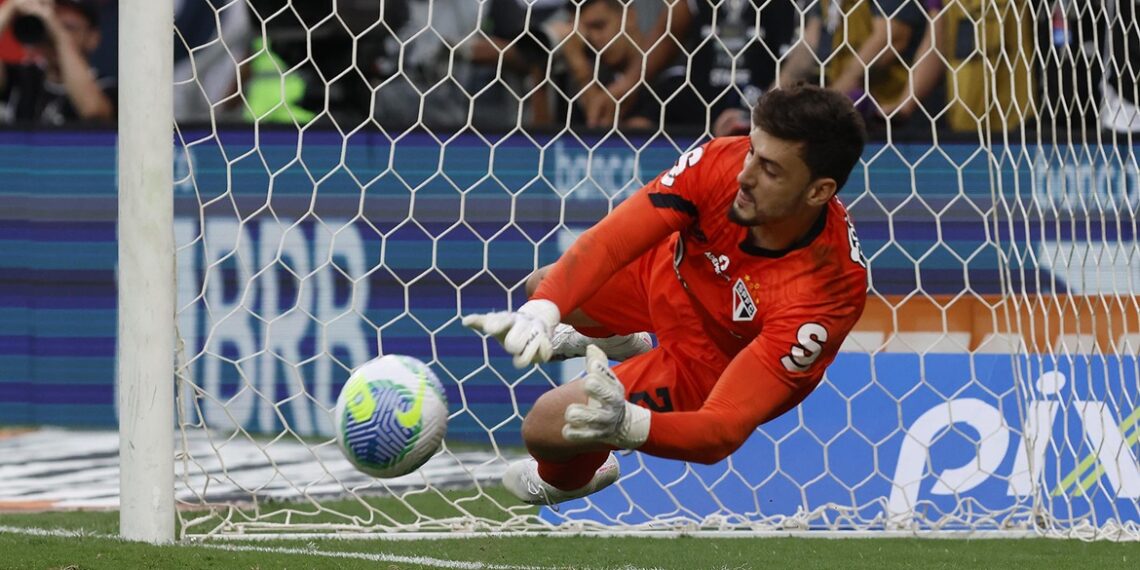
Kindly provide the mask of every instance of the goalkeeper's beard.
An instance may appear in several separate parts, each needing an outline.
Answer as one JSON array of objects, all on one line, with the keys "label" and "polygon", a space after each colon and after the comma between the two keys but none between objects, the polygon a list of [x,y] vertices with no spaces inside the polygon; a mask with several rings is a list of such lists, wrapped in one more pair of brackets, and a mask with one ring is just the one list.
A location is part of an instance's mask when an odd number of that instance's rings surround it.
[{"label": "goalkeeper's beard", "polygon": [[753,197],[742,189],[738,191],[743,193],[748,197],[751,210],[746,212],[737,205],[737,199],[734,197],[733,201],[728,206],[726,214],[728,220],[735,224],[746,227],[750,227],[763,225],[767,217],[756,210],[756,203]]},{"label": "goalkeeper's beard", "polygon": [[[739,196],[735,196],[729,204],[726,215],[731,222],[744,227],[755,227],[782,220],[794,215],[797,211],[797,206],[795,200],[802,200],[812,186],[810,184],[803,188],[796,198],[788,198],[791,202],[781,204],[779,201],[767,200],[763,209],[760,208],[760,202],[752,192],[742,187],[738,187],[738,193],[744,195],[744,201]],[[774,209],[779,211],[773,213]]]}]

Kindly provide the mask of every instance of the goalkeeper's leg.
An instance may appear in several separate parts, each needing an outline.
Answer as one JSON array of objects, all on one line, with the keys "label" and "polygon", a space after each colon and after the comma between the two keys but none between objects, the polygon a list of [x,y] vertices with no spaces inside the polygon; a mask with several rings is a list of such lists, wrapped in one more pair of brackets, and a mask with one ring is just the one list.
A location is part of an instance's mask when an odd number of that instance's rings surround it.
[{"label": "goalkeeper's leg", "polygon": [[[607,450],[578,456],[569,461],[563,462],[542,461],[532,458],[516,461],[509,466],[503,476],[504,487],[514,496],[525,503],[540,505],[554,505],[589,495],[607,487],[620,478],[620,469],[616,457]],[[575,480],[575,483],[563,484],[563,488],[547,482],[547,480]],[[562,475],[565,471],[569,478]]]},{"label": "goalkeeper's leg", "polygon": [[[637,301],[645,295],[639,295],[641,288],[634,264],[611,278],[597,295],[586,303],[586,308],[577,310],[563,317],[563,323],[556,328],[552,337],[553,351],[552,360],[564,360],[585,355],[587,345],[596,344],[611,360],[623,361],[648,351],[653,348],[652,337],[644,330],[649,329],[648,310],[644,302]],[[532,296],[551,267],[547,266],[537,270],[528,277],[525,287],[528,297]],[[600,322],[586,313],[592,309],[594,314],[610,316],[615,322],[608,324]],[[614,331],[627,330],[632,326],[634,331],[624,334]]]},{"label": "goalkeeper's leg", "polygon": [[[588,402],[581,380],[576,380],[544,393],[523,421],[523,438],[533,458],[513,463],[504,474],[503,481],[506,489],[525,503],[550,505],[592,494],[615,482],[620,476],[618,462],[611,452],[612,447],[604,444],[569,442],[562,435],[565,410],[570,404]],[[703,367],[658,347],[645,354],[629,360],[615,367],[614,373],[626,388],[626,400],[658,412],[687,411],[699,409],[719,374],[717,369]]]},{"label": "goalkeeper's leg", "polygon": [[565,408],[572,403],[585,403],[587,398],[580,379],[551,390],[542,396],[524,420],[523,437],[533,457],[514,462],[507,468],[502,479],[504,487],[520,501],[531,504],[552,505],[589,495],[610,485],[620,477],[618,462],[607,445],[596,443],[591,444],[569,443],[561,435]]},{"label": "goalkeeper's leg", "polygon": [[[503,477],[504,486],[516,497],[527,503],[552,505],[596,492],[616,481],[620,474],[618,464],[609,447],[601,444],[569,444],[561,435],[565,407],[572,403],[586,402],[587,398],[579,382],[570,382],[543,395],[524,421],[523,436],[534,458],[516,462],[509,466]],[[648,300],[639,263],[635,262],[620,271],[605,284],[600,292],[586,302],[583,308],[563,317],[564,324],[556,329],[554,337],[555,360],[584,355],[588,344],[597,344],[611,359],[627,361],[622,366],[637,366],[635,357],[651,351],[652,345],[648,334],[643,331],[652,329]],[[549,265],[536,271],[526,281],[527,296],[532,296],[549,270]],[[631,379],[639,375],[635,372],[628,375]]]}]

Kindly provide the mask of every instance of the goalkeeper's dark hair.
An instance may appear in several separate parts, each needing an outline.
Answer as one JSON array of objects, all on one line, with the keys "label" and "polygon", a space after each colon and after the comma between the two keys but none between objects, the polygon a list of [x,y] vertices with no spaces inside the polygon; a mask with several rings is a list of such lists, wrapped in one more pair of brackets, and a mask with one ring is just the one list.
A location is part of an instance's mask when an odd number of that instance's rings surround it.
[{"label": "goalkeeper's dark hair", "polygon": [[780,139],[803,143],[802,157],[809,169],[813,179],[831,178],[836,181],[837,191],[843,187],[862,154],[867,138],[864,121],[848,97],[836,91],[802,83],[789,87],[770,90],[760,97],[752,112],[752,124],[768,134]]}]

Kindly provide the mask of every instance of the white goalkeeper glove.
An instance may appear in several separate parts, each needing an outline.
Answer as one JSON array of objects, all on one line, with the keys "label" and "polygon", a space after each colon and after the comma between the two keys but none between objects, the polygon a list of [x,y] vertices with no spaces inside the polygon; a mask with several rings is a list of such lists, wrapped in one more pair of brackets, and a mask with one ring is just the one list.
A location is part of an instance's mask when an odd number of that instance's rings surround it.
[{"label": "white goalkeeper glove", "polygon": [[513,363],[518,369],[528,365],[548,361],[552,355],[552,346],[551,337],[555,326],[560,322],[561,316],[559,309],[553,302],[546,300],[530,300],[514,312],[505,311],[463,316],[462,325],[495,338],[501,343],[506,351],[514,356]]},{"label": "white goalkeeper glove", "polygon": [[602,442],[624,449],[635,449],[644,444],[648,437],[651,414],[649,410],[632,404],[625,400],[623,386],[608,365],[608,359],[602,350],[593,344],[586,349],[586,376],[584,380],[584,387],[588,397],[587,404],[570,404],[565,411],[562,433],[567,442]]}]

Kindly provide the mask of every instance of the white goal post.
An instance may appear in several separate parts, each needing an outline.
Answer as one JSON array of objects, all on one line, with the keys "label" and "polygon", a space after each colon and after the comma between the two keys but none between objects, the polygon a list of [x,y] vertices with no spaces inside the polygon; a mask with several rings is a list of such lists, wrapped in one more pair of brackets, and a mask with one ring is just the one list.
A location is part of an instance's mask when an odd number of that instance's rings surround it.
[{"label": "white goal post", "polygon": [[118,233],[118,287],[117,388],[120,432],[120,534],[123,538],[151,542],[168,542],[174,539],[174,389],[175,287],[173,217],[173,128],[171,59],[173,15],[171,2],[144,0],[123,0],[120,5],[118,168],[119,200]]},{"label": "white goal post", "polygon": [[[1125,540],[1140,539],[1140,248],[1137,237],[1140,184],[1136,67],[1124,55],[1140,50],[1135,0],[624,0],[589,4],[619,11],[620,33],[594,49],[573,27],[585,18],[581,3],[550,0],[414,0],[381,2],[270,0],[130,1],[120,9],[120,294],[119,379],[123,537],[146,540],[307,536],[407,537],[510,533],[895,535],[1052,536]],[[870,269],[868,308],[821,385],[801,406],[757,430],[743,448],[715,466],[693,465],[636,454],[621,455],[622,479],[599,494],[549,510],[518,505],[497,482],[509,461],[522,456],[520,421],[539,394],[581,370],[574,361],[516,371],[500,349],[460,326],[461,314],[519,306],[529,272],[556,259],[578,234],[721,126],[721,112],[755,97],[765,72],[774,77],[807,52],[807,80],[840,85],[879,16],[906,24],[911,42],[883,41],[849,89],[872,132],[872,141],[840,197],[852,213]],[[443,451],[411,476],[379,481],[354,470],[335,448],[330,411],[350,370],[379,354],[407,354],[427,362],[443,382],[452,408]],[[623,107],[621,118],[588,127],[588,111],[600,95]],[[636,64],[606,72],[623,48]],[[655,59],[669,43],[677,50],[659,69]],[[631,93],[614,86],[632,75],[640,85]],[[920,104],[895,111],[910,93]]]}]

